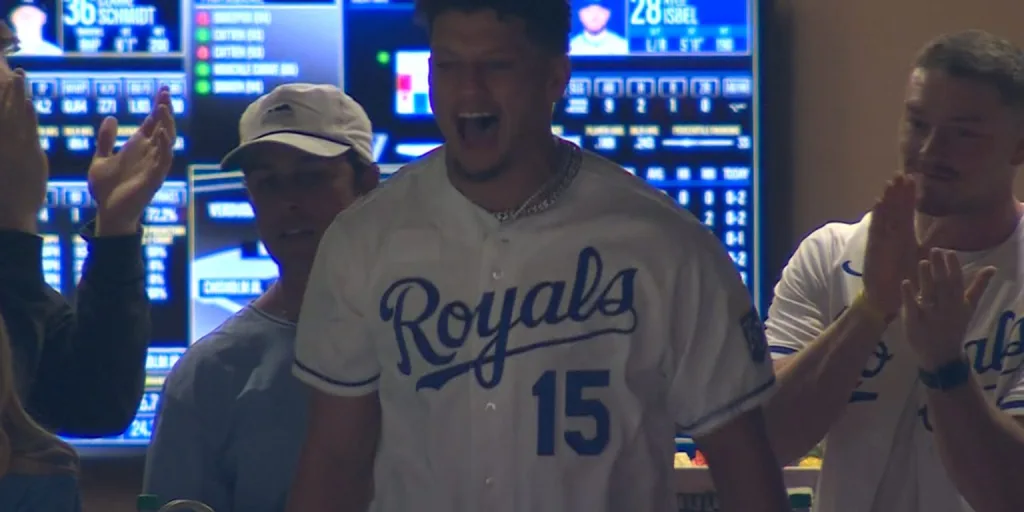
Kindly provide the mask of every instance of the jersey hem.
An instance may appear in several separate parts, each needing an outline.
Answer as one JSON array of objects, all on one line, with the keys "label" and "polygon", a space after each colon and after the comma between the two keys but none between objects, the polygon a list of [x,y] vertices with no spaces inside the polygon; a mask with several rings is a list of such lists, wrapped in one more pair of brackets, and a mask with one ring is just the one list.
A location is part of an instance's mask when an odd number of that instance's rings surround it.
[{"label": "jersey hem", "polygon": [[330,378],[313,370],[296,359],[292,366],[292,374],[302,382],[314,388],[329,394],[339,396],[361,396],[376,391],[379,387],[380,373],[360,381],[342,381]]},{"label": "jersey hem", "polygon": [[678,430],[688,436],[695,438],[711,432],[731,420],[759,406],[770,398],[775,390],[776,377],[773,375],[768,381],[739,397],[707,414],[697,421],[685,426],[680,426]]}]

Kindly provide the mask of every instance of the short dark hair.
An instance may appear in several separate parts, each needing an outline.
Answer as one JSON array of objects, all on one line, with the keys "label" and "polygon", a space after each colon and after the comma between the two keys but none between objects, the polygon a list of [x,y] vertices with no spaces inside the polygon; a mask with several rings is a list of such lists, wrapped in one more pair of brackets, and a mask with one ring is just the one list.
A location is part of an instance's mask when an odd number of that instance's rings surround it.
[{"label": "short dark hair", "polygon": [[569,50],[569,35],[571,23],[571,12],[569,0],[416,0],[415,7],[417,21],[430,31],[436,18],[443,13],[454,10],[470,13],[485,10],[494,10],[500,19],[511,17],[518,18],[524,22],[527,35],[542,49],[552,54],[566,54]]},{"label": "short dark hair", "polygon": [[1016,107],[1024,106],[1024,51],[1013,43],[988,32],[980,30],[970,30],[945,34],[929,42],[918,55],[915,61],[915,68],[942,71],[954,77],[974,80],[996,88],[1006,104]]}]

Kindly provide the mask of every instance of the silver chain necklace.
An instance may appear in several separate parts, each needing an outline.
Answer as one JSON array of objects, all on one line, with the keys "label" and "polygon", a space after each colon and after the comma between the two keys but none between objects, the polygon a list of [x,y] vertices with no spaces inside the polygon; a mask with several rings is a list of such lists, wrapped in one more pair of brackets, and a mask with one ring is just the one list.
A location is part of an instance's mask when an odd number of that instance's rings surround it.
[{"label": "silver chain necklace", "polygon": [[562,163],[560,170],[554,175],[540,188],[518,207],[494,213],[495,218],[502,223],[510,222],[526,216],[533,215],[545,211],[555,204],[568,188],[579,171],[582,159],[582,153],[579,147],[561,138],[557,138]]}]

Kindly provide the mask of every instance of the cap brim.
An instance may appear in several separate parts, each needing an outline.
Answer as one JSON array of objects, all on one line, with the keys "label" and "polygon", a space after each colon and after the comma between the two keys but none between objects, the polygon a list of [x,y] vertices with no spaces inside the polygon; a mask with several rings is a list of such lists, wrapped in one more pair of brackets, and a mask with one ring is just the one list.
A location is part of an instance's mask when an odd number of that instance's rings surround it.
[{"label": "cap brim", "polygon": [[337,157],[349,151],[353,147],[332,141],[307,135],[295,133],[282,132],[270,134],[252,141],[242,144],[227,154],[221,161],[221,168],[225,170],[236,170],[251,150],[257,147],[276,144],[288,146],[312,155],[325,158],[332,158]]}]

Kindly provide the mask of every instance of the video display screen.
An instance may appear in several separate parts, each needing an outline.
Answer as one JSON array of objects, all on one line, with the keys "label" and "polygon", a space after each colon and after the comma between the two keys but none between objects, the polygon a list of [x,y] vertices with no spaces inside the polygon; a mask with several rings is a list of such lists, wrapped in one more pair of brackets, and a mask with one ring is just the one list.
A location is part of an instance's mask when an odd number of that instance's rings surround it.
[{"label": "video display screen", "polygon": [[191,315],[191,340],[198,340],[263,293],[277,278],[278,270],[260,240],[254,222],[254,214],[245,189],[241,172],[237,171],[224,172],[217,166],[197,166],[190,169],[190,183],[192,192],[191,211],[193,241],[190,256],[192,264],[190,283],[192,294],[190,299]]},{"label": "video display screen", "polygon": [[[105,116],[119,120],[118,143],[126,141],[150,111],[156,90],[168,86],[178,125],[175,162],[170,178],[145,214],[147,288],[154,307],[154,338],[148,362],[147,392],[135,424],[119,437],[94,440],[70,440],[80,446],[141,446],[148,442],[164,376],[187,348],[266,289],[276,277],[276,267],[259,240],[240,173],[217,165],[225,153],[238,144],[237,121],[247,104],[278,85],[296,81],[339,85],[364,106],[375,126],[374,156],[387,174],[442,144],[429,104],[429,50],[426,32],[413,21],[414,0],[0,0],[0,13],[16,31],[22,46],[10,63],[26,69],[40,122],[40,139],[50,158],[52,181],[46,207],[40,214],[46,281],[71,297],[87,250],[77,231],[94,213],[85,177],[97,128]],[[722,239],[757,302],[763,299],[759,224],[761,216],[759,26],[758,0],[572,0],[572,79],[556,109],[553,133],[616,161],[687,207]]]}]

